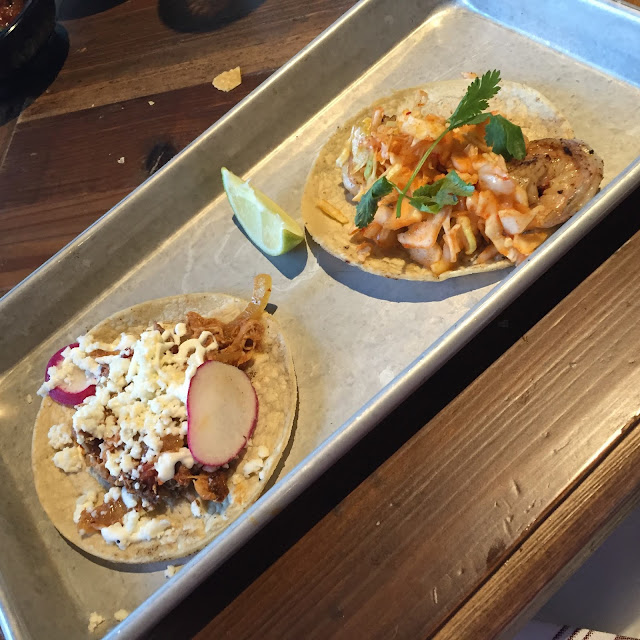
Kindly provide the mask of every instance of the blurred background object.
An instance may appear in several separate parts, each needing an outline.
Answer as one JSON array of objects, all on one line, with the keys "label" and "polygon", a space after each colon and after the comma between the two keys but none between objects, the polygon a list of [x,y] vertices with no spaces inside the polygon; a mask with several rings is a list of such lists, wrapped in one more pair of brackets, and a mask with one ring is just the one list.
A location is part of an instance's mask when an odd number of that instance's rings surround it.
[{"label": "blurred background object", "polygon": [[245,16],[262,4],[265,0],[158,0],[158,13],[162,22],[174,30],[185,32],[205,32],[217,29],[232,21]]},{"label": "blurred background object", "polygon": [[0,0],[0,79],[5,79],[12,76],[32,60],[49,39],[54,28],[56,9],[54,0]]}]

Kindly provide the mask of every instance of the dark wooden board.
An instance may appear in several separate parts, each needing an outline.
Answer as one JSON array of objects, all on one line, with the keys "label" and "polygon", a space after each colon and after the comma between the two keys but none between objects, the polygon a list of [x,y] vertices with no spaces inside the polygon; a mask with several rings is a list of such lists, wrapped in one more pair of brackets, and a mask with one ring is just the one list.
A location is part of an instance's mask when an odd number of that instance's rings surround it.
[{"label": "dark wooden board", "polygon": [[[351,0],[313,0],[302,5],[294,0],[220,2],[163,0],[106,0],[88,5],[77,0],[64,0],[58,13],[62,18],[55,46],[51,45],[52,54],[61,55],[65,64],[46,91],[36,82],[14,90],[0,87],[0,133],[0,296],[11,288],[149,177],[150,170],[181,150],[355,3]],[[234,66],[242,67],[243,84],[229,93],[220,92],[211,85],[214,75]],[[64,40],[68,38],[68,56],[64,59]]]}]

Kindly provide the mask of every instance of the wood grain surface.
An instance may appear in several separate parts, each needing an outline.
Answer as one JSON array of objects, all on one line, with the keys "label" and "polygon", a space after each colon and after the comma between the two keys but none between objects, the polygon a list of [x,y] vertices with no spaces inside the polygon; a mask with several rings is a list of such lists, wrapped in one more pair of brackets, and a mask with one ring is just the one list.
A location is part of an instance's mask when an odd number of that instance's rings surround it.
[{"label": "wood grain surface", "polygon": [[[147,178],[151,170],[171,158],[353,5],[354,0],[308,0],[302,12],[296,0],[238,0],[233,2],[185,0],[104,0],[87,4],[86,0],[62,0],[58,13],[61,18],[56,36],[38,62],[33,77],[0,89],[0,295],[5,293]],[[214,75],[239,65],[243,73],[243,84],[227,94],[216,90],[211,83]],[[63,63],[58,74],[47,87],[48,77]]]},{"label": "wood grain surface", "polygon": [[[442,370],[316,484],[291,505],[151,632],[151,638],[341,637],[346,638],[486,638],[509,635],[535,609],[635,503],[640,493],[640,429],[636,421],[640,398],[638,303],[635,283],[640,275],[639,196],[635,194]],[[60,24],[34,80],[0,88],[0,294],[6,292],[150,175],[354,4],[353,0],[240,0],[233,2],[158,0],[62,0],[59,7]],[[214,75],[237,64],[243,68],[243,85],[225,95],[210,86]]]}]

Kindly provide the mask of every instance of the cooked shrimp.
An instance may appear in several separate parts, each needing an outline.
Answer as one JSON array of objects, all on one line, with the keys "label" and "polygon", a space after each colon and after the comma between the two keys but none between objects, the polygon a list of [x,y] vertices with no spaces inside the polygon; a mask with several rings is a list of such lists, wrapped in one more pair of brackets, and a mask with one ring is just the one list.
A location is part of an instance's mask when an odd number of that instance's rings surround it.
[{"label": "cooked shrimp", "polygon": [[536,209],[536,215],[528,226],[529,229],[554,227],[566,221],[597,193],[603,174],[603,162],[586,144],[577,140],[547,138],[529,142],[524,160],[513,160],[508,165],[509,175],[513,178],[525,189],[529,199],[529,206]]}]

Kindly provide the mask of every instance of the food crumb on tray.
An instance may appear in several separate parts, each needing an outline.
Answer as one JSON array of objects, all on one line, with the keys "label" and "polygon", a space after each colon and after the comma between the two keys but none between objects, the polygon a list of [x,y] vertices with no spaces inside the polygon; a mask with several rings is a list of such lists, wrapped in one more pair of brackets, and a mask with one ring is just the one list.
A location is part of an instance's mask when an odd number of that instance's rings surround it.
[{"label": "food crumb on tray", "polygon": [[114,613],[114,617],[116,621],[120,622],[124,620],[127,616],[128,617],[129,613],[127,610],[123,609],[119,609]]},{"label": "food crumb on tray", "polygon": [[105,620],[103,616],[94,611],[90,614],[88,626],[88,630],[91,632],[95,631],[97,627],[101,625]]},{"label": "food crumb on tray", "polygon": [[164,572],[165,579],[166,578],[170,578],[174,576],[182,567],[183,566],[173,565],[168,565]]},{"label": "food crumb on tray", "polygon": [[239,66],[219,74],[212,81],[213,86],[219,90],[226,92],[230,91],[240,85],[242,81],[240,68]]}]

